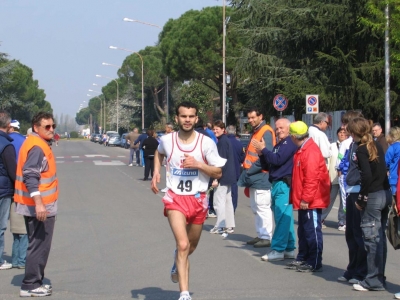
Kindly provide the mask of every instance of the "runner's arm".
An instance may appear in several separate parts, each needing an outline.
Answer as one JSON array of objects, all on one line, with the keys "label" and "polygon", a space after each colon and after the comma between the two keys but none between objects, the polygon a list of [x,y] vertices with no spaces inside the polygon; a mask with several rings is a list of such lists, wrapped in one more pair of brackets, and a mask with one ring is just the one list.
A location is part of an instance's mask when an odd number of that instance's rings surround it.
[{"label": "runner's arm", "polygon": [[202,162],[198,161],[192,156],[185,154],[185,159],[183,163],[184,168],[191,168],[200,170],[202,172],[208,176],[212,178],[217,179],[221,178],[222,174],[222,168],[220,167],[211,166]]},{"label": "runner's arm", "polygon": [[158,150],[156,150],[154,157],[154,168],[153,177],[151,183],[151,188],[152,190],[156,195],[159,191],[157,185],[160,181],[161,176],[160,175],[161,162],[163,161],[165,155],[158,152]]}]

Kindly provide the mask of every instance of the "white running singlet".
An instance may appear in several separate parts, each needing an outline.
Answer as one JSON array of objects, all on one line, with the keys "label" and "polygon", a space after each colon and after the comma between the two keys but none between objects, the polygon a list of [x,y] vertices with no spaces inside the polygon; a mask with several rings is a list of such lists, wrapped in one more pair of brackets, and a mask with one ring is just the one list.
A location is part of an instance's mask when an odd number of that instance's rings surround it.
[{"label": "white running singlet", "polygon": [[222,167],[226,164],[226,159],[220,157],[215,143],[208,137],[195,131],[196,135],[194,141],[189,144],[181,144],[178,137],[178,132],[174,132],[167,135],[162,136],[158,148],[158,152],[165,155],[167,159],[167,170],[166,183],[168,188],[178,195],[194,195],[200,192],[207,192],[210,177],[203,173],[197,169],[193,169],[183,168],[183,162],[185,158],[185,154],[192,156],[198,161],[203,162],[211,166]]}]

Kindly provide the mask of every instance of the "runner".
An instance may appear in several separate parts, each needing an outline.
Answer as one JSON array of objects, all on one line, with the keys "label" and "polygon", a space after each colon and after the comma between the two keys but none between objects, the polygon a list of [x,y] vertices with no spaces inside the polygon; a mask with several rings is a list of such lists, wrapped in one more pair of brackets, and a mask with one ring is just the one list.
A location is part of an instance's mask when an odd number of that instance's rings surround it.
[{"label": "runner", "polygon": [[174,262],[171,272],[171,280],[175,283],[179,282],[180,294],[179,300],[191,300],[189,292],[189,262],[188,257],[196,248],[200,238],[203,224],[206,218],[208,205],[206,194],[210,177],[218,179],[222,176],[222,168],[227,161],[220,157],[215,143],[209,138],[193,130],[197,120],[197,106],[189,102],[182,102],[177,106],[175,120],[179,127],[179,131],[161,137],[160,144],[155,154],[154,169],[154,175],[151,185],[153,192],[157,194],[159,190],[156,184],[160,182],[160,167],[165,155],[167,159],[167,174],[166,181],[168,190],[163,198],[164,206],[164,214],[168,220],[176,241],[176,248],[174,256]]}]

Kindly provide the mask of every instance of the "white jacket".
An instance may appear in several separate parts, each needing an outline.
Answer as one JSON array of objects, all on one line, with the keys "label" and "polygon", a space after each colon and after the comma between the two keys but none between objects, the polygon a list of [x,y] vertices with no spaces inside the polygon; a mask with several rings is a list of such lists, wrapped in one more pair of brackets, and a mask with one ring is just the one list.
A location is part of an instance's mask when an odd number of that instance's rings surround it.
[{"label": "white jacket", "polygon": [[338,141],[334,143],[331,143],[331,152],[332,156],[328,159],[328,163],[329,167],[328,168],[330,180],[332,185],[336,184],[340,184],[338,182],[338,173],[336,169],[336,165],[338,158],[338,149],[339,141]]},{"label": "white jacket", "polygon": [[322,155],[325,159],[326,163],[327,159],[331,157],[331,145],[326,134],[316,126],[315,125],[311,125],[308,131],[310,136],[318,146],[320,148]]}]

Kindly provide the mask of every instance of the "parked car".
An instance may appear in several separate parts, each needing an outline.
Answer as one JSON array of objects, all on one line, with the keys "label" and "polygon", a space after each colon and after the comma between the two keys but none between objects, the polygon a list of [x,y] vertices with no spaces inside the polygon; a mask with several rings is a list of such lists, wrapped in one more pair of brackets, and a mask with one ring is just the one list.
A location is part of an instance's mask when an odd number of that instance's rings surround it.
[{"label": "parked car", "polygon": [[120,146],[121,142],[121,138],[119,134],[117,133],[111,133],[108,139],[107,146]]},{"label": "parked car", "polygon": [[92,133],[90,136],[90,141],[95,142],[95,138],[96,134]]},{"label": "parked car", "polygon": [[128,141],[126,140],[126,136],[130,133],[123,133],[121,137],[121,142],[120,146],[124,148],[124,149],[128,149],[129,147]]},{"label": "parked car", "polygon": [[96,143],[100,143],[101,139],[102,139],[102,135],[100,134],[96,134],[94,137],[94,142]]}]

